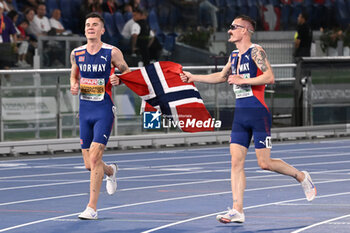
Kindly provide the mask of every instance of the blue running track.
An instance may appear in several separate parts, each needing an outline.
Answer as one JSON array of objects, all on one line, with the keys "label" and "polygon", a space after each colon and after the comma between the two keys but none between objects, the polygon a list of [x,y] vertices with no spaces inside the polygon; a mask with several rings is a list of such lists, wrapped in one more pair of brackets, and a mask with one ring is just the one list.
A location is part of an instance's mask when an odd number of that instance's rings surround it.
[{"label": "blue running track", "polygon": [[245,163],[247,180],[247,187],[245,193],[245,208],[246,222],[242,224],[223,224],[216,221],[215,216],[232,205],[230,186],[230,158],[228,145],[217,147],[190,149],[158,150],[154,151],[119,153],[106,152],[103,159],[108,163],[117,161],[120,169],[118,173],[118,189],[116,195],[110,196],[106,193],[104,180],[98,205],[99,220],[95,221],[78,220],[77,215],[84,210],[89,198],[89,172],[84,169],[83,161],[80,153],[74,156],[8,159],[0,161],[0,232],[67,233],[79,232],[83,233],[174,232],[179,233],[206,232],[210,233],[227,232],[277,232],[350,233],[350,140],[334,140],[303,143],[274,144],[271,157],[282,159],[299,169],[309,171],[317,187],[318,196],[312,203],[307,202],[301,187],[293,178],[261,170],[257,165],[254,148],[250,149]]}]

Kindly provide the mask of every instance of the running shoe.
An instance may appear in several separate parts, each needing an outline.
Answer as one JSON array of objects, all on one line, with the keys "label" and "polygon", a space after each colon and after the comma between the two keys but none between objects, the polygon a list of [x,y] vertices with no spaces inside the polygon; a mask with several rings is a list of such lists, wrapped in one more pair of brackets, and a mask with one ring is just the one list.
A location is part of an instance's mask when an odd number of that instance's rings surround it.
[{"label": "running shoe", "polygon": [[303,189],[307,200],[310,201],[314,200],[317,194],[317,191],[315,185],[314,185],[310,176],[308,172],[304,171],[302,171],[305,175],[305,177],[303,181],[301,183]]},{"label": "running shoe", "polygon": [[116,163],[112,164],[111,163],[111,167],[113,168],[113,174],[111,176],[107,176],[106,179],[106,188],[107,192],[109,195],[113,195],[116,191],[117,187],[117,183],[116,174],[118,170],[118,167]]},{"label": "running shoe", "polygon": [[98,216],[97,211],[93,211],[95,210],[90,207],[87,207],[78,217],[83,220],[97,220],[98,218]]},{"label": "running shoe", "polygon": [[226,214],[218,215],[217,214],[216,219],[220,222],[225,224],[228,223],[243,223],[245,221],[245,217],[244,213],[239,213],[237,210],[228,208],[228,212]]}]

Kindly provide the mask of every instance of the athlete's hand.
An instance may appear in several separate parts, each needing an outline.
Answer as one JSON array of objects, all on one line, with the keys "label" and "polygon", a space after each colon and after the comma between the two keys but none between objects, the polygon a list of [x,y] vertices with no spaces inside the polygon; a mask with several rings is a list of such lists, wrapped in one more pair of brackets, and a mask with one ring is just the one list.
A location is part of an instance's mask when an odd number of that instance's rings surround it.
[{"label": "athlete's hand", "polygon": [[72,85],[71,86],[70,90],[72,95],[78,95],[79,91],[79,85],[80,84],[76,83]]},{"label": "athlete's hand", "polygon": [[182,81],[186,83],[190,83],[194,81],[192,77],[192,74],[190,72],[184,71],[182,72],[184,73],[180,73],[180,77]]},{"label": "athlete's hand", "polygon": [[240,85],[244,84],[244,78],[243,78],[239,75],[230,75],[228,78],[227,82],[232,85],[233,84]]},{"label": "athlete's hand", "polygon": [[121,80],[120,79],[117,75],[113,74],[109,77],[110,79],[110,81],[113,86],[120,85],[121,84]]}]

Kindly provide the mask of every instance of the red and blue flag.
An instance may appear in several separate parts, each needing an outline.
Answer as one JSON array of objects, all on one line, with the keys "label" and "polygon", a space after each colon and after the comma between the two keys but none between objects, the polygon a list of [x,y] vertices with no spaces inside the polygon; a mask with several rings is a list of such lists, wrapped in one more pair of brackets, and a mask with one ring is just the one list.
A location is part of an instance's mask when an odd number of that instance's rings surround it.
[{"label": "red and blue flag", "polygon": [[189,132],[210,131],[214,131],[213,119],[207,110],[197,89],[193,83],[183,83],[179,75],[182,73],[182,66],[179,64],[167,61],[163,61],[154,63],[142,68],[119,76],[123,83],[138,95],[151,106],[161,112],[163,116],[178,124],[175,124],[180,127],[182,131]]}]

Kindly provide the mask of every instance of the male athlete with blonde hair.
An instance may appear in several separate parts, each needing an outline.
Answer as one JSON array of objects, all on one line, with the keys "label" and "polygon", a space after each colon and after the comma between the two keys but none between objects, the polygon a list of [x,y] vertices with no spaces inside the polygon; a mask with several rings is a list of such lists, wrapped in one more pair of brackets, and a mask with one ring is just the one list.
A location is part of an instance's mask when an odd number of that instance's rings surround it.
[{"label": "male athlete with blonde hair", "polygon": [[188,72],[184,71],[181,77],[184,82],[193,82],[216,83],[227,82],[233,84],[233,88],[236,98],[236,104],[230,142],[231,166],[231,183],[233,202],[233,207],[225,214],[217,216],[217,220],[223,223],[228,223],[233,222],[242,223],[246,220],[243,211],[243,196],[246,185],[246,179],[244,169],[244,163],[252,136],[254,137],[255,150],[259,166],[263,169],[294,177],[297,181],[301,183],[305,194],[308,201],[312,201],[316,195],[316,189],[309,174],[305,171],[300,171],[290,165],[279,159],[274,159],[270,158],[271,152],[271,114],[264,100],[264,95],[265,85],[274,83],[274,74],[268,60],[265,52],[262,47],[251,42],[251,37],[255,30],[256,22],[247,16],[242,15],[235,18],[228,31],[230,36],[229,42],[235,43],[237,49],[232,52],[227,63],[221,72],[205,75],[194,75]]}]

